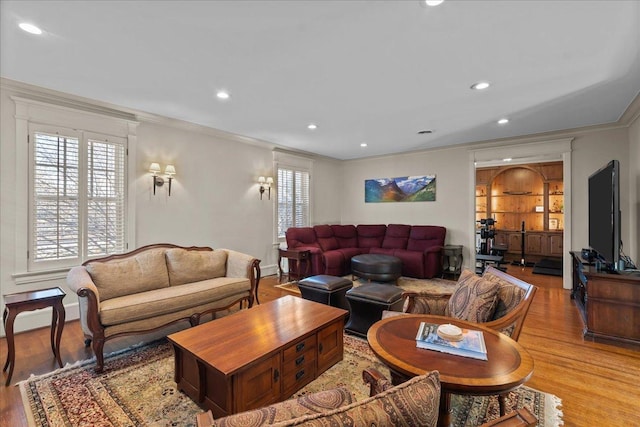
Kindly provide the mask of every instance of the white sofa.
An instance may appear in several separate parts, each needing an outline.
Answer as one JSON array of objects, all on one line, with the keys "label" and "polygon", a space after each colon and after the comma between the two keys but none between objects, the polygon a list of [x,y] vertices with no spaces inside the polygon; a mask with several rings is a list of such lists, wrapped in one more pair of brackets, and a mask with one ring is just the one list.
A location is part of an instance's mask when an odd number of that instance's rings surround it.
[{"label": "white sofa", "polygon": [[72,268],[67,275],[67,286],[78,295],[81,325],[86,339],[85,346],[92,345],[97,360],[96,371],[101,372],[104,367],[103,347],[106,341],[119,336],[146,333],[180,321],[188,321],[193,326],[197,325],[203,315],[217,312],[247,301],[249,307],[253,306],[260,278],[260,260],[248,255],[228,249],[214,249],[207,247],[185,247],[169,244],[155,244],[142,247],[130,252],[88,261],[81,266]]}]

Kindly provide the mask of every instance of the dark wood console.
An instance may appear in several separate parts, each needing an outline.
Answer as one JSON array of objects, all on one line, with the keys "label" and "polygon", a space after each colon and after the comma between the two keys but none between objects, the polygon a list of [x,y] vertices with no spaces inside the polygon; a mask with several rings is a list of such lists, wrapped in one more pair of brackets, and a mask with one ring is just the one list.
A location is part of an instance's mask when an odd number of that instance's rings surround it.
[{"label": "dark wood console", "polygon": [[572,259],[573,283],[571,297],[575,300],[585,323],[584,336],[593,340],[629,344],[635,346],[640,346],[640,273],[610,273],[598,270],[582,259],[580,252],[571,252]]}]

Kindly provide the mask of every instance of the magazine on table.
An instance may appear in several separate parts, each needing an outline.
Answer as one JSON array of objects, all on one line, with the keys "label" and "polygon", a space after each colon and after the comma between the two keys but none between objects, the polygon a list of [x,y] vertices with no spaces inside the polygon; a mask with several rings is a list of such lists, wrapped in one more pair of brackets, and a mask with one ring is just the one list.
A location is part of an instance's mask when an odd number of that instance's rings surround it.
[{"label": "magazine on table", "polygon": [[465,329],[462,329],[462,339],[459,341],[453,341],[447,340],[438,335],[437,330],[440,325],[431,323],[421,322],[416,338],[416,346],[420,348],[438,351],[451,354],[482,360],[487,360],[487,353],[482,331]]}]

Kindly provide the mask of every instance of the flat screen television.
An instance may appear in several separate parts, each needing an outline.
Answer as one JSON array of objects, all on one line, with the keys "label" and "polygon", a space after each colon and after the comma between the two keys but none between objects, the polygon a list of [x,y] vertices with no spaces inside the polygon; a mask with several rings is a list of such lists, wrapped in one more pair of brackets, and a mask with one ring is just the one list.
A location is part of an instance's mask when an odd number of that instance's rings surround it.
[{"label": "flat screen television", "polygon": [[620,208],[619,161],[613,160],[591,175],[588,182],[589,210],[589,245],[598,255],[599,260],[605,263],[606,270],[618,270],[621,246],[620,223],[621,219]]}]

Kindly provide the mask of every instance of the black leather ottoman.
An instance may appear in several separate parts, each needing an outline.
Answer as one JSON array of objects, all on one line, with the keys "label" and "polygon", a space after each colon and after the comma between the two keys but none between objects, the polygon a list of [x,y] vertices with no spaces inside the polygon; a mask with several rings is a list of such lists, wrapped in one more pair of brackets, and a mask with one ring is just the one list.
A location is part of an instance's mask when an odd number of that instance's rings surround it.
[{"label": "black leather ottoman", "polygon": [[365,279],[382,282],[396,281],[401,276],[402,268],[402,262],[398,257],[381,254],[362,254],[351,257],[351,266],[352,274]]},{"label": "black leather ottoman", "polygon": [[401,311],[403,306],[402,293],[402,289],[394,285],[370,283],[352,289],[346,292],[346,297],[350,307],[350,316],[345,328],[346,331],[360,336],[366,336],[368,329],[376,322],[381,320],[383,311],[387,310],[392,311]]},{"label": "black leather ottoman", "polygon": [[345,294],[353,285],[352,281],[344,278],[328,275],[316,275],[299,281],[298,286],[301,292],[301,296],[305,299],[344,309],[349,311],[349,306],[346,300]]}]

